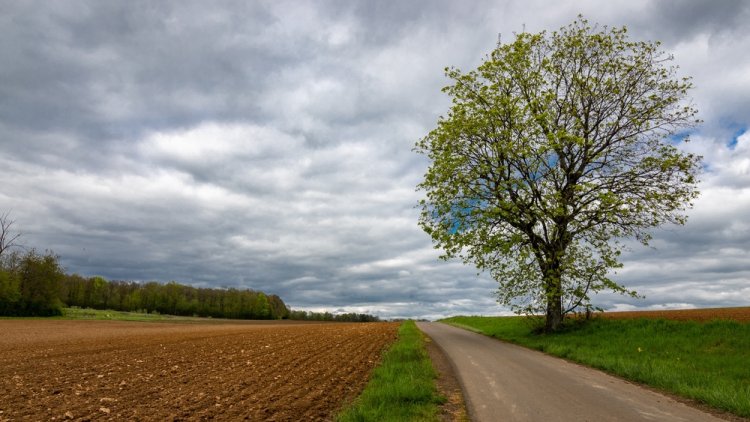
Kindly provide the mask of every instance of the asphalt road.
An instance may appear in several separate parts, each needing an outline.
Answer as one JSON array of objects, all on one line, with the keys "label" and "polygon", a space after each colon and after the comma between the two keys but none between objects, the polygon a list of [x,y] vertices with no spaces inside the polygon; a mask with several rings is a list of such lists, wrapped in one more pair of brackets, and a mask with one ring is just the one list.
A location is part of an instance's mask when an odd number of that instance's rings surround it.
[{"label": "asphalt road", "polygon": [[525,421],[722,421],[716,417],[676,401],[670,398],[595,370],[465,330],[439,323],[418,323],[418,327],[438,345],[452,362],[463,390],[470,418],[474,422]]}]

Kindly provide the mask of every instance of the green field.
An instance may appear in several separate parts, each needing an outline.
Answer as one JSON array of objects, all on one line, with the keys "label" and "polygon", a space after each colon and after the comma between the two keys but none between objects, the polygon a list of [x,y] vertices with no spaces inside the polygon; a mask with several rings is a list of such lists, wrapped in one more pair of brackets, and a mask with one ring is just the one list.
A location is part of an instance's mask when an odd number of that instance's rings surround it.
[{"label": "green field", "polygon": [[109,320],[132,321],[146,322],[151,321],[165,322],[186,321],[206,321],[207,318],[182,317],[155,313],[135,312],[131,312],[107,310],[102,310],[74,308],[63,308],[63,315],[56,318],[65,319],[90,320]]},{"label": "green field", "polygon": [[607,320],[598,318],[584,323],[574,323],[561,332],[552,334],[535,334],[534,329],[539,323],[524,317],[459,317],[446,318],[443,322],[465,328],[590,366],[694,400],[745,417],[750,417],[750,324],[731,321],[692,322],[658,319]]},{"label": "green field", "polygon": [[108,310],[98,310],[87,308],[67,307],[62,309],[62,315],[50,317],[0,317],[0,319],[29,319],[52,320],[60,319],[65,320],[102,320],[125,321],[148,322],[169,322],[192,323],[223,322],[231,321],[240,323],[247,320],[232,320],[217,318],[210,318],[179,316],[155,313],[118,311]]},{"label": "green field", "polygon": [[218,319],[197,317],[179,316],[170,315],[157,313],[133,312],[106,310],[97,310],[88,308],[84,309],[74,308],[63,308],[63,315],[59,317],[53,317],[53,319],[99,320],[137,321],[140,322],[200,322],[202,323],[214,321],[229,321],[225,319]]},{"label": "green field", "polygon": [[383,356],[382,364],[374,370],[367,386],[360,397],[347,409],[338,416],[337,422],[394,421],[437,421],[439,406],[445,400],[438,395],[435,382],[437,376],[427,353],[423,336],[413,321],[406,321],[399,327],[399,338]]}]

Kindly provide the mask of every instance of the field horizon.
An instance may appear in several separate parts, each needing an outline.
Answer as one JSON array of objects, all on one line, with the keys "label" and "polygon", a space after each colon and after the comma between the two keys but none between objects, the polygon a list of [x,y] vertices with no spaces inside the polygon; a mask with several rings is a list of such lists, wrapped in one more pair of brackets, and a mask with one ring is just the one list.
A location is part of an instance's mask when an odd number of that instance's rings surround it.
[{"label": "field horizon", "polygon": [[662,318],[674,320],[697,320],[726,319],[738,321],[750,321],[750,306],[742,306],[740,307],[719,307],[697,308],[673,309],[656,310],[652,309],[621,311],[606,311],[594,314],[607,318],[623,319],[642,318]]}]

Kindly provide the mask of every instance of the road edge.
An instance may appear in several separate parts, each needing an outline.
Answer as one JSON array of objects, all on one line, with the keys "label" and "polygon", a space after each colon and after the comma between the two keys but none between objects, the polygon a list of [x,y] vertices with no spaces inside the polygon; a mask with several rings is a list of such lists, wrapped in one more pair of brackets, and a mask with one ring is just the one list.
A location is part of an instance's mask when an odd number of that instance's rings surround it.
[{"label": "road edge", "polygon": [[440,406],[440,413],[439,417],[442,422],[468,422],[470,421],[464,396],[464,388],[457,376],[454,364],[447,356],[441,347],[420,329],[424,338],[427,351],[433,366],[438,376],[435,382],[439,393],[446,399],[446,402]]},{"label": "road edge", "polygon": [[532,348],[519,343],[496,337],[485,333],[472,327],[461,324],[457,324],[445,322],[438,322],[468,331],[476,333],[495,340],[501,342],[524,348],[528,350],[566,361],[567,362],[579,366],[602,372],[627,383],[632,384],[670,398],[685,405],[710,414],[715,417],[730,422],[750,422],[750,418],[746,418],[723,410],[712,407],[699,401],[678,395],[672,392],[626,378],[614,373],[563,357],[552,354],[545,351]]}]

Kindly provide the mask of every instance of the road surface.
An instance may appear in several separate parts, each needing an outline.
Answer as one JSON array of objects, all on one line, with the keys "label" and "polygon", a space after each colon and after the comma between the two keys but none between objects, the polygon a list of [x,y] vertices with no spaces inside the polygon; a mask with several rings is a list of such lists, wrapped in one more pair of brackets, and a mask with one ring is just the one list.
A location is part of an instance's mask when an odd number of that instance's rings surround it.
[{"label": "road surface", "polygon": [[418,327],[436,343],[453,363],[458,378],[463,389],[470,419],[476,422],[519,421],[722,421],[716,417],[676,401],[670,398],[598,371],[462,329],[439,323],[418,323]]}]

